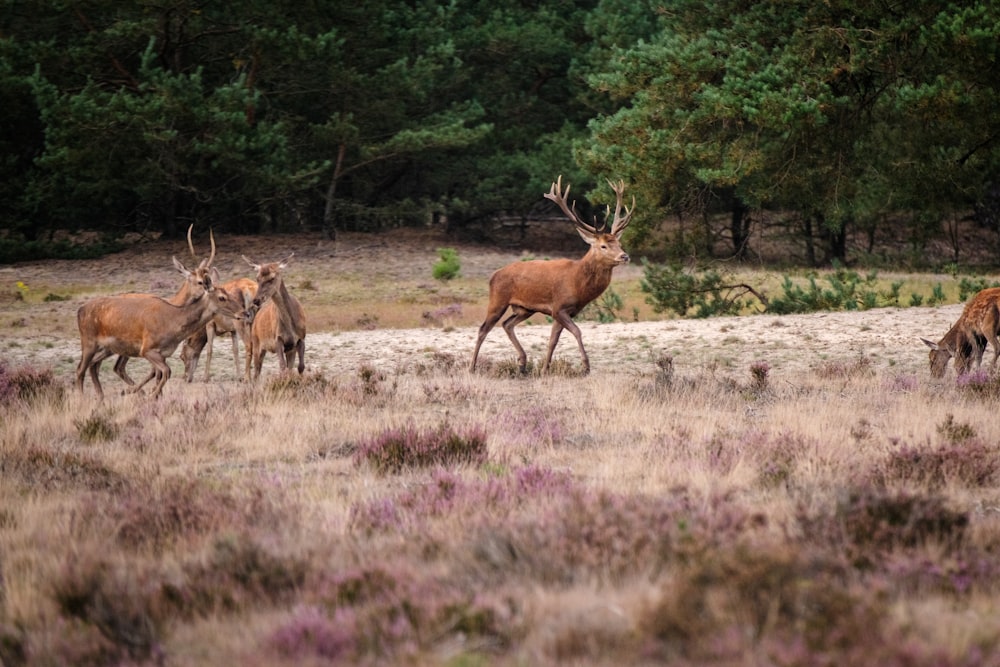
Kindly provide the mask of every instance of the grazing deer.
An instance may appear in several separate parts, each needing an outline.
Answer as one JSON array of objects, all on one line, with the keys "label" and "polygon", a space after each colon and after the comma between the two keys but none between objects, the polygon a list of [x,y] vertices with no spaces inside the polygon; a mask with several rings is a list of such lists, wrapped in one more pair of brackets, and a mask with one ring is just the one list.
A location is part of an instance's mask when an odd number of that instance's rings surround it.
[{"label": "grazing deer", "polygon": [[[170,303],[177,306],[182,306],[200,297],[204,292],[207,285],[211,285],[213,280],[218,281],[218,275],[212,267],[216,252],[216,246],[214,240],[214,234],[210,231],[211,252],[209,257],[201,261],[198,266],[185,274],[185,279],[177,293],[166,299]],[[137,386],[128,374],[126,368],[129,358],[125,355],[119,355],[114,366],[114,371],[131,389]],[[192,240],[193,223],[188,230],[187,239],[192,258],[197,258]],[[155,376],[155,369],[139,384],[140,388]],[[148,298],[148,294],[129,293],[119,296]],[[174,259],[174,266],[181,270],[178,260]]]},{"label": "grazing deer", "polygon": [[243,255],[243,259],[256,271],[257,292],[248,314],[255,312],[250,329],[250,343],[246,360],[245,375],[249,380],[251,359],[254,367],[253,380],[259,378],[265,353],[269,351],[278,357],[280,372],[284,372],[292,365],[296,352],[298,356],[298,372],[302,374],[305,366],[304,359],[306,324],[305,314],[300,303],[286,288],[281,273],[293,257],[293,253],[280,262],[257,264]]},{"label": "grazing deer", "polygon": [[[89,372],[99,398],[103,398],[103,392],[99,379],[100,366],[104,359],[116,354],[128,357],[142,356],[153,365],[153,370],[143,382],[129,389],[130,393],[138,392],[154,376],[158,379],[153,392],[153,398],[159,397],[171,373],[166,360],[184,339],[205,326],[218,312],[234,318],[243,318],[243,303],[225,291],[208,283],[201,295],[189,303],[178,306],[154,295],[111,296],[92,299],[79,308],[77,316],[81,339],[81,359],[76,371],[76,388],[82,393],[85,373]],[[174,258],[175,265],[187,279],[191,272]]]},{"label": "grazing deer", "polygon": [[[200,356],[203,350],[207,353],[205,365],[205,382],[211,378],[210,369],[212,358],[214,337],[222,335],[231,334],[233,354],[236,371],[236,376],[240,378],[239,340],[243,342],[248,355],[250,344],[250,326],[246,319],[234,319],[218,313],[213,320],[206,326],[204,331],[199,331],[183,342],[180,355],[184,364],[186,381],[192,382]],[[257,283],[249,278],[238,278],[222,284],[221,287],[231,294],[242,298],[244,311],[249,310],[257,291]]]},{"label": "grazing deer", "polygon": [[566,216],[574,222],[577,231],[590,248],[583,258],[576,260],[563,259],[516,262],[497,270],[491,277],[489,284],[489,300],[486,317],[479,329],[470,367],[474,372],[481,345],[489,332],[509,308],[512,312],[501,325],[517,351],[521,373],[526,371],[527,356],[514,332],[514,327],[535,313],[543,313],[554,318],[542,371],[547,371],[562,330],[567,329],[576,338],[586,373],[590,370],[589,360],[583,344],[580,330],[572,319],[584,307],[603,293],[610,283],[614,267],[628,262],[629,258],[620,245],[621,234],[630,221],[633,210],[626,206],[622,215],[624,182],[609,183],[616,194],[614,219],[609,233],[604,232],[604,225],[599,229],[585,223],[567,202],[570,186],[563,193],[560,176],[544,196],[557,204]]},{"label": "grazing deer", "polygon": [[1000,331],[1000,288],[987,288],[977,293],[966,305],[960,317],[942,339],[936,343],[924,338],[920,338],[931,350],[929,354],[930,369],[932,377],[939,378],[945,374],[948,361],[954,356],[956,372],[960,375],[967,373],[971,368],[974,357],[976,368],[980,367],[987,342],[993,346],[994,354],[992,365],[995,368],[1000,352],[1000,341],[997,336]]}]

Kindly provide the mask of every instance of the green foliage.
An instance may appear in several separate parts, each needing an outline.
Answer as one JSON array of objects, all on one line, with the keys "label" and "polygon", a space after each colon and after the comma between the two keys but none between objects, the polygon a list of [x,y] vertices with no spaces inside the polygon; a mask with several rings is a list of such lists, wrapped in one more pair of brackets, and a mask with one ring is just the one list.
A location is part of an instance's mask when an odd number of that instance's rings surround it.
[{"label": "green foliage", "polygon": [[835,271],[826,277],[829,286],[825,288],[819,284],[816,274],[809,274],[805,287],[795,283],[787,275],[782,284],[782,295],[770,298],[767,311],[778,314],[802,313],[827,310],[865,310],[881,306],[899,305],[899,291],[902,283],[892,283],[888,291],[878,291],[877,286],[877,275],[874,271],[863,277],[855,271],[838,266]]},{"label": "green foliage", "polygon": [[647,301],[658,313],[669,311],[683,317],[690,316],[702,318],[712,316],[738,314],[747,304],[741,297],[743,293],[736,286],[729,284],[729,279],[715,271],[708,271],[698,275],[689,272],[679,265],[661,265],[643,260],[644,276],[640,284],[642,291],[648,294]]},{"label": "green foliage", "polygon": [[994,281],[990,282],[983,278],[972,278],[962,277],[959,282],[959,300],[965,302],[969,298],[984,289],[996,287],[1000,287],[1000,282]]},{"label": "green foliage", "polygon": [[123,246],[119,242],[109,239],[83,244],[79,244],[62,241],[49,242],[40,240],[28,241],[21,239],[0,239],[0,264],[8,264],[16,262],[49,259],[89,259],[101,257],[121,250]]},{"label": "green foliage", "polygon": [[613,288],[609,287],[600,297],[586,306],[582,312],[578,315],[578,319],[585,320],[591,319],[603,323],[609,323],[621,320],[620,314],[624,307],[624,299]]},{"label": "green foliage", "polygon": [[449,247],[438,248],[439,261],[435,263],[432,269],[432,274],[434,278],[438,280],[447,281],[457,277],[459,274],[461,266],[457,250]]}]

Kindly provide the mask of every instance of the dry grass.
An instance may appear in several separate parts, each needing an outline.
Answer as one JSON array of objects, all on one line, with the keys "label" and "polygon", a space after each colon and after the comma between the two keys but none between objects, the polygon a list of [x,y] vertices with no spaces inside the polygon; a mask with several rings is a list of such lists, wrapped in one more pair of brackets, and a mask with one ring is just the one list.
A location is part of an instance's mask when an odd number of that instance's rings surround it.
[{"label": "dry grass", "polygon": [[[595,370],[581,377],[572,339],[562,342],[552,376],[509,377],[510,346],[500,331],[488,338],[482,372],[465,372],[487,269],[510,258],[461,250],[468,282],[440,285],[429,279],[435,245],[429,243],[408,273],[386,255],[367,304],[336,289],[357,284],[324,268],[330,251],[295,251],[301,274],[289,273],[315,324],[307,337],[307,375],[276,378],[272,359],[258,387],[235,383],[224,345],[217,350],[215,383],[170,381],[161,400],[112,394],[98,405],[89,386],[82,396],[70,389],[77,344],[70,319],[79,302],[16,301],[1,315],[0,329],[21,341],[2,361],[21,392],[4,391],[0,414],[0,664],[374,664],[987,665],[999,663],[1000,435],[993,379],[931,381],[919,335],[943,334],[959,307],[790,317],[623,323],[582,327]],[[101,292],[98,267],[83,266],[68,277],[51,264],[15,268],[43,291]],[[117,266],[136,285],[172,280],[135,256]],[[462,318],[424,323],[420,309],[461,302]],[[544,323],[523,330],[530,357],[537,360],[549,332]],[[361,311],[379,316],[376,329],[329,324]],[[408,429],[418,435],[420,457],[398,447],[392,436]],[[397,466],[376,466],[370,452],[393,452]],[[285,247],[271,253],[246,252],[259,261],[283,255]],[[104,369],[108,389],[120,382]]]}]

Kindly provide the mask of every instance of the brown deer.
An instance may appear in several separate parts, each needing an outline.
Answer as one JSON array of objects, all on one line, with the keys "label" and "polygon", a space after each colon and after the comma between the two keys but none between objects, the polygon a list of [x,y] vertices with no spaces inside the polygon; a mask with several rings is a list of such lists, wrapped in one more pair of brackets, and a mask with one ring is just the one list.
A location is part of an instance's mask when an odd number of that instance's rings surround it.
[{"label": "brown deer", "polygon": [[287,290],[281,274],[295,253],[281,261],[263,264],[257,264],[243,255],[243,259],[256,271],[257,291],[247,315],[252,314],[253,319],[250,329],[250,342],[246,360],[245,375],[249,380],[251,360],[254,366],[253,381],[259,377],[265,353],[269,351],[278,357],[280,372],[285,372],[292,364],[298,353],[298,371],[301,375],[305,369],[304,358],[306,327],[306,318],[300,302]]},{"label": "brown deer", "polygon": [[[199,262],[198,266],[185,274],[185,279],[177,293],[166,299],[170,303],[177,306],[182,306],[198,298],[204,293],[206,284],[211,285],[213,280],[218,281],[218,275],[212,267],[216,252],[214,234],[210,231],[211,252],[209,257]],[[137,385],[128,374],[126,368],[130,357],[123,355],[119,355],[114,366],[114,371],[131,389]],[[193,224],[188,227],[187,240],[192,258],[197,258],[192,239]],[[149,294],[128,293],[119,296],[146,298]],[[144,385],[155,376],[155,367],[139,386]],[[181,270],[178,260],[174,259],[174,266]]]},{"label": "brown deer", "polygon": [[944,376],[948,361],[955,356],[955,369],[959,375],[969,372],[974,358],[977,370],[981,365],[987,342],[993,346],[994,356],[992,367],[996,367],[997,359],[1000,355],[1000,341],[997,336],[1000,331],[1000,288],[987,288],[977,293],[966,305],[960,317],[942,339],[936,343],[924,338],[920,338],[931,350],[929,354],[930,369],[932,377],[939,378]]},{"label": "brown deer", "polygon": [[[166,361],[183,340],[205,325],[219,312],[234,318],[243,318],[243,303],[208,281],[202,294],[189,303],[178,306],[154,295],[109,296],[92,299],[79,308],[77,316],[81,339],[81,359],[76,371],[76,388],[82,393],[85,373],[89,372],[99,398],[103,398],[103,392],[99,379],[100,366],[104,359],[116,354],[128,357],[142,356],[153,365],[153,370],[143,382],[129,389],[130,393],[138,392],[153,377],[158,378],[152,396],[159,397],[172,371]],[[191,272],[174,258],[175,265],[187,279]]]},{"label": "brown deer", "polygon": [[[197,332],[186,340],[182,346],[180,356],[184,364],[186,381],[192,382],[202,351],[206,352],[204,380],[208,381],[211,377],[210,370],[215,336],[231,334],[233,355],[237,377],[241,377],[239,350],[239,341],[242,341],[248,355],[250,343],[250,325],[246,319],[234,319],[218,313],[215,318],[207,325],[204,331]],[[248,278],[237,278],[220,285],[230,294],[242,298],[244,311],[250,309],[257,290],[257,282]]]},{"label": "brown deer", "polygon": [[621,234],[630,222],[633,209],[622,205],[625,182],[609,183],[616,195],[614,219],[609,233],[604,232],[604,225],[599,229],[584,222],[576,212],[575,207],[567,204],[570,186],[563,193],[560,176],[544,196],[557,204],[566,216],[574,222],[577,231],[590,248],[583,258],[576,260],[564,259],[515,262],[496,271],[490,278],[487,315],[479,329],[470,367],[474,372],[480,348],[487,335],[509,308],[513,312],[503,321],[502,326],[517,351],[520,372],[526,372],[527,356],[514,332],[514,327],[537,312],[549,315],[553,320],[543,372],[547,371],[562,330],[567,328],[577,341],[585,373],[590,371],[589,359],[584,347],[580,331],[572,318],[588,304],[603,293],[610,283],[614,267],[628,262],[629,258],[620,245]]}]

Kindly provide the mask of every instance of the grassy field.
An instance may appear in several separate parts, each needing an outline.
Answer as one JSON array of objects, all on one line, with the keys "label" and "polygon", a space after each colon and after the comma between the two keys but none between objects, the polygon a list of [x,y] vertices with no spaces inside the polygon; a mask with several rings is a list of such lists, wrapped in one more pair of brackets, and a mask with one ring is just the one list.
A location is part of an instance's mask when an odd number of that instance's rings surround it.
[{"label": "grassy field", "polygon": [[[612,287],[625,297],[625,322],[582,326],[594,372],[582,377],[572,338],[562,341],[552,375],[512,375],[513,352],[501,330],[491,334],[480,373],[465,370],[492,270],[521,254],[461,247],[462,277],[444,284],[429,277],[437,245],[407,237],[401,242],[221,239],[217,264],[226,277],[247,274],[239,254],[269,262],[295,251],[288,282],[309,313],[306,375],[280,378],[270,357],[259,385],[237,382],[227,345],[218,345],[212,382],[170,380],[161,399],[118,394],[121,383],[105,368],[106,400],[71,389],[79,348],[74,313],[90,295],[130,290],[169,293],[178,280],[168,261],[187,249],[162,242],[94,262],[50,262],[2,268],[4,368],[0,376],[0,665],[317,665],[322,664],[499,665],[575,664],[984,666],[1000,664],[1000,424],[995,418],[1000,385],[988,371],[933,381],[919,336],[938,339],[962,310],[959,305],[850,313],[669,320],[652,313],[638,289],[639,268],[617,272]],[[537,363],[549,328],[541,318],[521,335]],[[932,284],[947,277],[907,276],[913,285]]]}]

